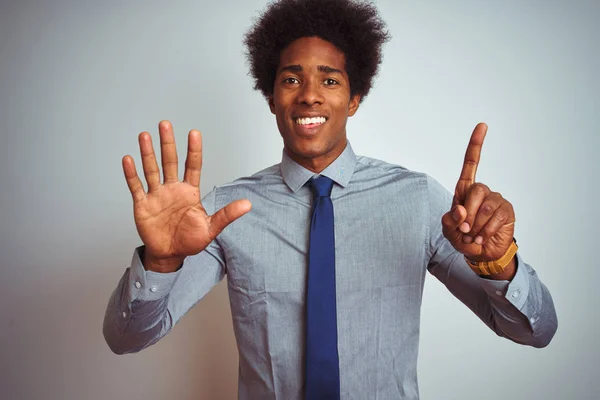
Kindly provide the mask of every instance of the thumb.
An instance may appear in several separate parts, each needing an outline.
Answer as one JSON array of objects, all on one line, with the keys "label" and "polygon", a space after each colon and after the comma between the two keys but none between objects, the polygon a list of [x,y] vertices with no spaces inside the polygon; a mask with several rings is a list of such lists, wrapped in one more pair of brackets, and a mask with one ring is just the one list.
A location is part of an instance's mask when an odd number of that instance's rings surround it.
[{"label": "thumb", "polygon": [[225,227],[251,210],[252,206],[250,201],[246,199],[241,200],[237,200],[228,204],[209,217],[209,231],[212,239],[216,238],[222,231]]}]

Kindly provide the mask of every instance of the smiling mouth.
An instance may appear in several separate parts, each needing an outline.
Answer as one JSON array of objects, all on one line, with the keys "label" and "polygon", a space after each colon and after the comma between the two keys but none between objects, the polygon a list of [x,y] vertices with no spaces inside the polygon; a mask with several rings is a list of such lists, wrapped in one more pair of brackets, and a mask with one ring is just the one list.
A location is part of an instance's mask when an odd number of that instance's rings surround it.
[{"label": "smiling mouth", "polygon": [[305,118],[299,117],[301,118],[295,118],[294,120],[297,125],[303,126],[314,127],[322,124],[326,122],[328,118],[324,117],[313,117]]}]

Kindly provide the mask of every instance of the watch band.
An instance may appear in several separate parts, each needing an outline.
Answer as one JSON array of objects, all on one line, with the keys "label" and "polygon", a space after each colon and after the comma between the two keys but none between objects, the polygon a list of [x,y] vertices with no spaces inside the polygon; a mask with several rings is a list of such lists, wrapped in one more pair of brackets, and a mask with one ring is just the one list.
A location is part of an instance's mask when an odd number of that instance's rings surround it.
[{"label": "watch band", "polygon": [[488,276],[492,274],[498,274],[504,271],[504,270],[510,263],[515,254],[517,253],[518,247],[514,238],[511,244],[505,253],[502,257],[496,260],[484,262],[474,262],[464,257],[467,263],[470,267],[476,274],[481,275]]}]

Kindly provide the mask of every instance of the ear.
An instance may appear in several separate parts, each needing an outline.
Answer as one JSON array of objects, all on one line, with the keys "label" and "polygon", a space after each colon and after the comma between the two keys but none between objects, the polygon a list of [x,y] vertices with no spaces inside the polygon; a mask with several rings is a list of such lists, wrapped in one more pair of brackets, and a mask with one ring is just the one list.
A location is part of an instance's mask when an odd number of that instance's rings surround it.
[{"label": "ear", "polygon": [[269,107],[273,115],[274,113],[275,115],[275,109],[274,98],[272,94],[268,96],[268,101]]},{"label": "ear", "polygon": [[354,115],[358,109],[360,104],[361,96],[360,94],[355,94],[355,95],[351,97],[349,104],[348,115],[350,117]]}]

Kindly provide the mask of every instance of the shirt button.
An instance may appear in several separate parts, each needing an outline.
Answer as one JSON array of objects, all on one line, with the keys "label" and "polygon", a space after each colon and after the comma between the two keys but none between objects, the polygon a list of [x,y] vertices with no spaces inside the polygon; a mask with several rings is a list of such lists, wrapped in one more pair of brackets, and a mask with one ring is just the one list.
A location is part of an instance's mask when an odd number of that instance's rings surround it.
[{"label": "shirt button", "polygon": [[127,313],[125,312],[126,311],[122,312],[122,317],[125,318],[127,317]]},{"label": "shirt button", "polygon": [[513,299],[514,298],[516,298],[520,295],[520,291],[519,290],[515,290],[512,294]]},{"label": "shirt button", "polygon": [[138,281],[135,282],[135,286],[137,289],[141,288],[141,283]]},{"label": "shirt button", "polygon": [[154,286],[150,288],[151,293],[152,292],[156,292],[157,291],[157,287]]},{"label": "shirt button", "polygon": [[501,296],[504,294],[499,290],[498,289],[495,293],[496,295]]},{"label": "shirt button", "polygon": [[531,317],[530,319],[530,323],[533,324],[536,322],[536,318],[535,317]]}]

